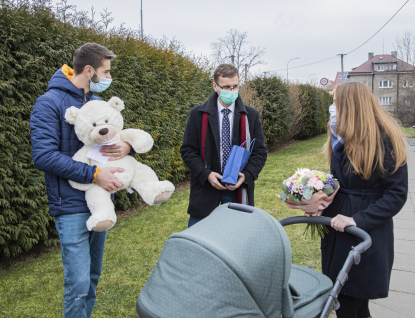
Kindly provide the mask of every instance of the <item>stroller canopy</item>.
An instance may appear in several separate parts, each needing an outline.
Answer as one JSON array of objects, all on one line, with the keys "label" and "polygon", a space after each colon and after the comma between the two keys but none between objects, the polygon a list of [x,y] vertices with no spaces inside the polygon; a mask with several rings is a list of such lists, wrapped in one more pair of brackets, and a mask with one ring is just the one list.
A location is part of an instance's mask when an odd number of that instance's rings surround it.
[{"label": "stroller canopy", "polygon": [[[159,260],[141,293],[137,302],[137,311],[141,317],[304,317],[311,318],[309,310],[295,315],[295,310],[310,303],[320,295],[326,294],[332,286],[330,279],[323,275],[307,268],[295,267],[294,271],[299,274],[290,279],[291,267],[291,246],[287,235],[280,223],[268,214],[257,208],[242,206],[251,211],[245,212],[230,208],[226,204],[215,209],[209,216],[183,232],[171,235],[165,244]],[[317,305],[314,316],[320,312],[326,298]],[[299,290],[305,287],[308,292],[302,296]],[[303,280],[303,273],[307,275]]]}]

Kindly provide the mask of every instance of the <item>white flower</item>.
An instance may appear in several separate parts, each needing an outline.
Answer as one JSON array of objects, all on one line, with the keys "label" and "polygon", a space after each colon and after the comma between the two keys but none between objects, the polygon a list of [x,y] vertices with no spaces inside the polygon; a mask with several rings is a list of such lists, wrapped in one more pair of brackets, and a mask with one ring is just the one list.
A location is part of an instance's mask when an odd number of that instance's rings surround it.
[{"label": "white flower", "polygon": [[296,172],[297,173],[301,176],[304,176],[306,173],[311,171],[310,169],[304,168],[298,168]]}]

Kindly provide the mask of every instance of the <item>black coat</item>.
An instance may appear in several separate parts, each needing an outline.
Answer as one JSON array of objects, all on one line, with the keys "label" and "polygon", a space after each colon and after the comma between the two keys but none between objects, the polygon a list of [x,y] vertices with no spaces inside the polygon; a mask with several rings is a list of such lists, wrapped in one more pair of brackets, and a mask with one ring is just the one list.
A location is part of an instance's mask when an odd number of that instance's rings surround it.
[{"label": "black coat", "polygon": [[[207,216],[216,208],[219,199],[220,191],[212,187],[208,179],[209,174],[213,171],[221,174],[220,155],[220,144],[219,125],[217,111],[217,105],[218,95],[215,91],[210,97],[207,102],[193,108],[190,113],[184,135],[183,139],[183,143],[180,149],[181,155],[183,160],[189,168],[191,173],[190,197],[189,202],[188,213],[194,217],[203,218]],[[243,172],[246,179],[243,186],[247,187],[248,193],[248,203],[254,206],[254,182],[257,178],[265,163],[267,158],[267,150],[265,143],[261,121],[257,110],[244,104],[240,95],[235,102],[235,111],[233,125],[232,145],[240,145],[240,119],[241,113],[245,113],[247,117],[251,139],[256,138],[255,144],[248,162]],[[201,152],[201,140],[203,113],[209,113],[205,149],[205,163],[202,159]],[[233,202],[237,202],[237,190],[233,191]]]},{"label": "black coat", "polygon": [[[350,163],[345,155],[340,163],[333,154],[331,162],[331,172],[340,182],[340,190],[329,207],[324,211],[324,216],[333,217],[340,214],[353,218],[358,227],[368,232],[372,240],[372,246],[363,254],[359,265],[353,265],[349,274],[349,278],[341,292],[345,295],[362,299],[372,299],[383,298],[388,296],[390,278],[394,257],[393,217],[399,212],[406,202],[408,189],[408,173],[406,164],[402,166],[393,174],[388,173],[383,177],[374,172],[370,180],[364,181],[361,177],[350,172],[349,167]],[[330,232],[321,242],[323,273],[328,276],[334,281],[342,266],[352,246],[356,246],[358,242],[355,237],[347,233],[340,233],[330,228]],[[394,162],[391,156],[391,147],[385,144],[385,166],[390,173],[394,168]]]}]

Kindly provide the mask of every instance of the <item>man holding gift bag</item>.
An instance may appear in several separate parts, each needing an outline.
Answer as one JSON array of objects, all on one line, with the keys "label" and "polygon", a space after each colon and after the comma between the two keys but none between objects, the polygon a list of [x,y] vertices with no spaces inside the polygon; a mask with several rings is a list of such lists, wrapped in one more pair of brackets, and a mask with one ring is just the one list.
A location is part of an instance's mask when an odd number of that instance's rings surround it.
[{"label": "man holding gift bag", "polygon": [[[254,183],[263,167],[267,157],[267,151],[261,121],[257,110],[244,104],[238,93],[239,83],[239,70],[233,66],[228,64],[220,64],[214,72],[213,93],[205,103],[193,108],[190,113],[183,139],[183,143],[180,150],[182,158],[191,171],[191,181],[188,213],[190,214],[189,227],[206,217],[220,204],[232,202],[242,202],[242,189],[246,189],[248,205],[254,205]],[[241,173],[235,185],[223,184],[221,182],[223,172],[233,145],[241,145],[246,139],[245,148],[250,149],[250,140],[255,140],[249,160]]]}]

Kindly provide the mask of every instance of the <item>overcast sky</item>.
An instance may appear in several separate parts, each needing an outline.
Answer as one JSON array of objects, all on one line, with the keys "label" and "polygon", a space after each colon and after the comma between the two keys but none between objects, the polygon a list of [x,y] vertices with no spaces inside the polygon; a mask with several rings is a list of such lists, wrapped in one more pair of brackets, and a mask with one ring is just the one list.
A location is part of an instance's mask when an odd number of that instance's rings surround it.
[{"label": "overcast sky", "polygon": [[[207,1],[187,0],[143,0],[143,16],[144,34],[157,38],[174,38],[182,43],[186,50],[195,54],[209,56],[211,52],[210,44],[227,35],[227,31],[234,29],[247,33],[250,45],[264,47],[267,53],[262,57],[266,64],[250,69],[251,73],[259,74],[263,72],[274,71],[285,78],[288,60],[297,57],[301,58],[289,62],[289,81],[319,80],[323,78],[334,79],[337,71],[341,69],[340,59],[337,54],[350,52],[360,46],[382,27],[407,0],[273,0],[240,0],[236,1],[212,0]],[[369,51],[378,54],[390,54],[394,49],[396,37],[402,35],[404,31],[412,31],[415,35],[415,0],[410,0],[396,16],[373,38],[359,49],[344,57],[344,71],[349,70],[366,62]],[[92,5],[97,13],[106,8],[111,12],[114,20],[111,26],[117,26],[124,22],[126,27],[137,30],[140,28],[140,0],[68,0],[68,4],[76,5],[78,10],[90,11]],[[298,67],[307,64],[326,59],[330,60],[308,66]]]}]

